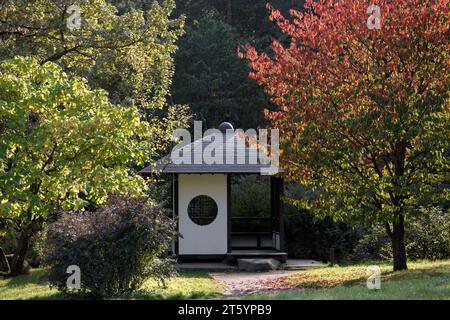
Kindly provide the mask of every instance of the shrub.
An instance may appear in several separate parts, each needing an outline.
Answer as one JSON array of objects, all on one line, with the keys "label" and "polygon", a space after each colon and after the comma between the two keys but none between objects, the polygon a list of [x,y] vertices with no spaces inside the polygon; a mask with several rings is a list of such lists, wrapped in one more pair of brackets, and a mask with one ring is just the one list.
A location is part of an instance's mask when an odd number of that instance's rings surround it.
[{"label": "shrub", "polygon": [[[345,223],[336,223],[329,219],[315,220],[312,214],[289,203],[289,200],[296,199],[306,196],[313,191],[306,189],[298,184],[287,184],[285,190],[284,217],[286,249],[290,258],[302,258],[315,259],[326,261],[330,260],[330,249],[333,248],[336,260],[343,259],[351,251],[359,238],[358,232]],[[254,216],[259,217],[270,216],[270,186],[268,177],[252,176],[235,176],[232,187],[232,210],[233,216]],[[252,227],[257,228],[258,226],[255,222]]]},{"label": "shrub", "polygon": [[[438,207],[432,207],[428,208],[421,208],[418,214],[406,221],[406,230],[405,239],[406,251],[408,258],[413,260],[424,259],[429,259],[433,260],[450,258],[450,215],[449,211]],[[390,239],[382,227],[377,226],[367,231],[364,237],[362,237],[354,249],[352,255],[350,256],[351,260],[379,259],[392,260],[392,252]]]},{"label": "shrub", "polygon": [[446,211],[438,207],[432,207],[430,208],[424,208],[420,209],[420,214],[413,218],[407,223],[406,236],[406,248],[407,254],[410,259],[429,259],[433,260],[440,259],[446,259],[450,258],[450,211],[446,210]]},{"label": "shrub", "polygon": [[10,273],[10,269],[9,262],[6,257],[2,248],[0,246],[0,275],[7,275]]},{"label": "shrub", "polygon": [[142,199],[135,198],[111,197],[108,202],[108,206],[100,208],[93,212],[85,212],[65,213],[60,220],[50,225],[47,232],[46,255],[46,262],[52,266],[49,277],[50,284],[65,292],[69,291],[66,286],[67,276],[66,271],[68,266],[77,265],[81,271],[81,288],[75,292],[83,294],[90,294],[97,298],[106,298],[126,293],[138,289],[148,277],[152,277],[162,282],[168,277],[174,274],[173,261],[167,256],[172,241],[176,235],[174,222],[167,217],[161,207],[153,205]]},{"label": "shrub", "polygon": [[391,260],[392,256],[391,241],[386,232],[384,228],[380,226],[376,226],[371,229],[365,229],[362,236],[357,243],[353,249],[349,256],[349,260],[353,261],[376,260]]},{"label": "shrub", "polygon": [[297,199],[314,196],[314,191],[299,184],[292,183],[286,186],[285,191],[285,199],[284,212],[286,248],[290,257],[311,259],[315,259],[323,261],[329,261],[334,258],[330,255],[332,249],[334,253],[333,255],[335,260],[347,260],[349,254],[357,243],[361,236],[359,228],[354,228],[349,224],[342,222],[335,222],[330,218],[317,219],[310,211],[298,207]]},{"label": "shrub", "polygon": [[[25,269],[29,269],[29,267],[35,268],[40,266],[42,257],[42,249],[44,244],[45,238],[45,233],[39,230],[30,240],[29,249],[26,255],[26,261],[24,261]],[[13,255],[16,250],[19,236],[19,233],[12,228],[6,229],[0,231],[0,247],[2,248],[6,255],[11,256],[11,260]]]},{"label": "shrub", "polygon": [[43,231],[38,231],[31,239],[30,243],[30,247],[27,253],[26,257],[31,267],[36,268],[41,266],[42,265],[42,261],[44,254],[46,239],[46,233]]},{"label": "shrub", "polygon": [[[19,274],[27,275],[30,274],[31,267],[30,266],[29,262],[26,260],[24,260],[21,268],[18,273]],[[8,254],[4,256],[8,262],[9,266],[13,265],[14,254]]]},{"label": "shrub", "polygon": [[0,229],[0,247],[4,250],[5,254],[9,254],[14,252],[17,246],[17,241],[19,236],[18,233],[11,228],[12,229],[3,228],[5,229]]},{"label": "shrub", "polygon": [[295,215],[291,213],[285,216],[285,233],[286,247],[289,257],[295,258],[314,259],[324,261],[328,261],[332,260],[330,252],[333,248],[335,260],[345,260],[356,244],[360,236],[358,231],[347,224],[334,222],[329,218],[316,221],[308,211],[296,209]]}]

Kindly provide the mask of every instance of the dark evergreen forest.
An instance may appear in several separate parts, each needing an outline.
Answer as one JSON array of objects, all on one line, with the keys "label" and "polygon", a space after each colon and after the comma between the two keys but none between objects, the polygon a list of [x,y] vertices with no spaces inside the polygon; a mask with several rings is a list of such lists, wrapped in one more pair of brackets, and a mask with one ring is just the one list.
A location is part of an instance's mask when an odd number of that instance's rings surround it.
[{"label": "dark evergreen forest", "polygon": [[[237,128],[245,129],[262,127],[267,125],[263,113],[264,108],[271,108],[267,98],[261,88],[257,86],[254,80],[248,78],[248,69],[246,61],[240,59],[237,55],[237,49],[241,44],[249,43],[270,53],[269,48],[273,38],[281,39],[281,35],[278,28],[268,18],[267,0],[176,0],[176,8],[173,13],[174,17],[185,16],[185,34],[178,42],[178,50],[175,56],[175,73],[170,93],[169,102],[182,105],[188,105],[194,116],[194,120],[202,120],[204,129],[217,127],[222,121],[229,121]],[[110,0],[122,13],[133,8],[146,10],[151,2],[147,0],[130,0],[126,1]],[[291,8],[302,9],[303,0],[298,1],[288,0],[272,0],[269,4],[287,14]]]}]

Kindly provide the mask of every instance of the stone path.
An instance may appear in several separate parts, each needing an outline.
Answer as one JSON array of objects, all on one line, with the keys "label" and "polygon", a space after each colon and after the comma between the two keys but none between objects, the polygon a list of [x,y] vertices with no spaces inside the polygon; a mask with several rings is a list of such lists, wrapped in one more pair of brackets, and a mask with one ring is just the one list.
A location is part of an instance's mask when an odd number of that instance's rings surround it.
[{"label": "stone path", "polygon": [[277,280],[299,271],[278,270],[280,271],[256,272],[233,272],[219,273],[211,272],[210,276],[223,285],[223,295],[235,296],[259,293],[266,293],[278,290],[282,290],[291,289],[291,287],[283,286],[285,287],[280,287],[280,282],[276,281]]}]

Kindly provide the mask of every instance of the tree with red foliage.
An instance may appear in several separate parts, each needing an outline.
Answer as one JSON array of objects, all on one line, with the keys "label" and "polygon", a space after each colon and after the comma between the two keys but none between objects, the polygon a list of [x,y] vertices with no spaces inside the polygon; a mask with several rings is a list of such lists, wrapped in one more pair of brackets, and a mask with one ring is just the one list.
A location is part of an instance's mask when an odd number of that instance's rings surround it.
[{"label": "tree with red foliage", "polygon": [[290,179],[309,185],[316,191],[310,198],[298,200],[298,204],[304,204],[320,215],[329,215],[335,218],[370,225],[383,224],[392,241],[394,270],[402,270],[407,268],[404,240],[406,218],[419,212],[418,208],[435,204],[444,199],[450,198],[450,194],[444,183],[448,179],[449,167],[448,156],[450,136],[449,123],[449,63],[450,59],[449,0],[378,0],[373,4],[363,0],[306,0],[304,12],[290,10],[291,18],[286,18],[269,6],[271,20],[276,22],[282,32],[289,36],[290,43],[287,47],[274,39],[272,47],[274,55],[262,54],[248,44],[240,52],[248,60],[253,71],[249,74],[264,88],[278,108],[275,112],[266,112],[274,127],[280,129],[283,163]]}]

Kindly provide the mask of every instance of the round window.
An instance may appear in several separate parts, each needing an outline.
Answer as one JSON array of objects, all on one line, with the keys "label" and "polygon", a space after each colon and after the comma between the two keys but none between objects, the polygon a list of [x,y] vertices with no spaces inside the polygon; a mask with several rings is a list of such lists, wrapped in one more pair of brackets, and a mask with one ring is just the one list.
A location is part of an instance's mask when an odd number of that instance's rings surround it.
[{"label": "round window", "polygon": [[205,195],[197,196],[191,200],[188,206],[188,214],[190,218],[195,224],[200,225],[207,225],[213,222],[217,216],[218,210],[217,203],[210,197]]}]

